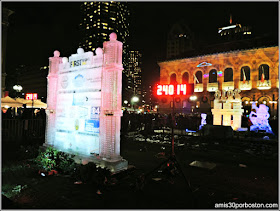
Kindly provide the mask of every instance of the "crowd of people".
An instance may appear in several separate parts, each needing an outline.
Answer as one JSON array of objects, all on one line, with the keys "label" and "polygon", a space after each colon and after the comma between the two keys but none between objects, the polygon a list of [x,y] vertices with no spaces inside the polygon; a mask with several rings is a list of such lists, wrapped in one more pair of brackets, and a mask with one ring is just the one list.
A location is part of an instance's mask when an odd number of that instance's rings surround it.
[{"label": "crowd of people", "polygon": [[[149,113],[137,113],[133,112],[129,113],[126,109],[123,113],[122,122],[121,120],[122,126],[122,133],[125,134],[128,132],[133,131],[140,131],[142,130],[148,133],[151,133],[153,129],[160,129],[164,127],[168,127],[171,128],[173,123],[173,127],[177,129],[181,129],[183,130],[188,129],[193,130],[197,130],[199,126],[201,123],[201,119],[200,114],[186,114],[178,113],[174,114],[174,120],[172,120],[172,116],[171,114]],[[210,125],[212,122],[212,116],[209,116],[207,120],[207,121]]]},{"label": "crowd of people", "polygon": [[13,108],[15,107],[10,107],[6,110],[2,109],[2,119],[37,119],[41,119],[45,120],[46,118],[46,116],[45,109],[41,108],[42,109],[26,108],[26,106],[24,103],[23,107]]},{"label": "crowd of people", "polygon": [[[198,113],[193,114],[175,113],[174,116],[174,121],[171,114],[151,113],[146,112],[142,113],[130,112],[124,109],[123,115],[121,121],[121,130],[122,134],[126,134],[132,131],[143,131],[148,134],[152,133],[154,129],[160,129],[168,127],[171,128],[173,123],[173,128],[184,130],[188,129],[191,130],[198,130],[201,123],[201,115]],[[44,122],[46,119],[46,114],[45,109],[36,109],[28,108],[27,109],[25,105],[21,108],[9,108],[4,112],[2,108],[2,119],[42,119]],[[242,126],[249,129],[251,125],[248,117],[244,115],[242,118]],[[207,124],[213,124],[213,117],[211,114],[207,114],[206,121]]]}]

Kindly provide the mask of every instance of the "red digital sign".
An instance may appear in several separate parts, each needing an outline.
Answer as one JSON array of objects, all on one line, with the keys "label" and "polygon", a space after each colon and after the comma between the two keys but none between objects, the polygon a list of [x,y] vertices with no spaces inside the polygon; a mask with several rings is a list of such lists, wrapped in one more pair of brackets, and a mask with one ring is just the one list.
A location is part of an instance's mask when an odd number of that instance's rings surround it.
[{"label": "red digital sign", "polygon": [[26,93],[26,95],[25,99],[28,100],[36,100],[37,98],[37,93]]},{"label": "red digital sign", "polygon": [[193,92],[193,84],[179,84],[175,85],[171,84],[166,84],[168,85],[157,85],[157,88],[156,95],[160,96],[165,95],[173,96],[174,95],[185,95],[192,94]]}]

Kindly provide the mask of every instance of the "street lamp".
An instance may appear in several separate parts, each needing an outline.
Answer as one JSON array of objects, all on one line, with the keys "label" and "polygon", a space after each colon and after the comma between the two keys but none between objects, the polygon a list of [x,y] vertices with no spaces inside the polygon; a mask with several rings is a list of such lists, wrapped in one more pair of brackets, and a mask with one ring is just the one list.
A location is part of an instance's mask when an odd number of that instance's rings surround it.
[{"label": "street lamp", "polygon": [[191,96],[190,97],[191,102],[192,101],[196,101],[197,100],[197,96],[193,95]]},{"label": "street lamp", "polygon": [[[21,85],[14,85],[13,88],[17,93],[21,92],[22,90],[23,89]],[[16,94],[16,98],[18,95],[19,94]]]},{"label": "street lamp", "polygon": [[[191,97],[190,95],[190,101],[194,102],[195,101],[197,100],[197,96],[196,95],[192,95]],[[192,105],[192,113],[194,109],[194,105]],[[197,108],[197,107],[196,106],[196,108]]]},{"label": "street lamp", "polygon": [[138,102],[139,101],[139,97],[135,96],[133,96],[131,100],[134,111],[135,109],[134,104]]},{"label": "street lamp", "polygon": [[13,88],[15,91],[20,92],[22,90],[22,86],[20,85],[14,85]]},{"label": "street lamp", "polygon": [[133,96],[131,100],[134,104],[135,103],[139,101],[139,97],[135,96]]}]

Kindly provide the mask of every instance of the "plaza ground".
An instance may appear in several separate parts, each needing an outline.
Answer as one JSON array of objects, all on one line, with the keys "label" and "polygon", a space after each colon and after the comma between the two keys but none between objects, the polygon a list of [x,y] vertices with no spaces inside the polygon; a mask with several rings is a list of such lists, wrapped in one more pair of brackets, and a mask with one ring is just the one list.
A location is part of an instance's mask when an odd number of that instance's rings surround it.
[{"label": "plaza ground", "polygon": [[[278,141],[252,138],[218,139],[187,136],[176,136],[175,142],[185,143],[185,147],[175,148],[176,156],[182,170],[188,182],[184,180],[183,174],[178,171],[172,180],[168,180],[161,170],[156,168],[168,158],[171,150],[170,144],[154,143],[143,141],[136,141],[138,134],[131,134],[122,140],[121,147],[121,155],[129,162],[130,170],[114,176],[114,183],[104,188],[101,195],[96,193],[98,187],[88,184],[74,184],[76,180],[65,175],[42,177],[29,166],[27,161],[16,161],[15,146],[3,143],[2,186],[2,194],[8,196],[9,189],[19,185],[22,187],[18,194],[11,196],[7,206],[28,209],[32,208],[39,209],[99,209],[103,208],[110,209],[116,208],[123,209],[143,209],[148,208],[167,209],[183,208],[181,209],[206,208],[214,209],[215,203],[232,202],[239,202],[278,203]],[[216,163],[215,167],[211,170],[202,168],[188,166],[193,161]],[[140,174],[146,174],[145,182],[142,190],[136,189],[135,183]]]}]

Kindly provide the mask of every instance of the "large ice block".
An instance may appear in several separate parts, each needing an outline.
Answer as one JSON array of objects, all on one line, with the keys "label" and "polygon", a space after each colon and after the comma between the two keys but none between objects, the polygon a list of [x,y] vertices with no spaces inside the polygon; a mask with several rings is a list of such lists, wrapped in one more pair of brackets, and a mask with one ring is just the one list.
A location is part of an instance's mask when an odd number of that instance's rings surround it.
[{"label": "large ice block", "polygon": [[[241,126],[241,118],[242,114],[244,111],[244,109],[242,109],[242,105],[239,93],[240,93],[240,90],[236,89],[237,90],[229,90],[227,91],[223,90],[221,96],[221,91],[217,90],[214,96],[215,96],[214,104],[214,108],[211,110],[213,115],[213,124],[215,125],[219,125],[230,126],[235,130],[242,127]],[[233,96],[233,92],[234,94],[234,99]]]},{"label": "large ice block", "polygon": [[[117,34],[111,33],[109,42],[104,42],[103,49],[97,48],[94,56],[93,52],[86,52],[81,48],[77,49],[77,53],[72,55],[68,58],[61,58],[58,51],[54,51],[54,57],[50,57],[50,67],[48,77],[48,99],[46,135],[46,140],[45,145],[54,147],[60,150],[71,153],[94,160],[101,165],[105,165],[113,171],[117,171],[127,167],[127,161],[123,160],[120,154],[120,124],[122,113],[121,107],[122,73],[123,68],[122,61],[122,43],[117,40]],[[102,159],[94,159],[92,154],[99,154]]]}]

